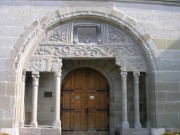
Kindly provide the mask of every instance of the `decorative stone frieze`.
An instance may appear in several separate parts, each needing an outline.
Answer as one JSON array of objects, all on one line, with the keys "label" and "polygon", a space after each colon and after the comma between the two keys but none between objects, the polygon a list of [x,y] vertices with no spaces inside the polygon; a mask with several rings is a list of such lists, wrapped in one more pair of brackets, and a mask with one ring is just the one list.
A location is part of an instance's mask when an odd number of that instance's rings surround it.
[{"label": "decorative stone frieze", "polygon": [[54,58],[31,58],[27,66],[26,71],[45,71],[49,72],[53,71],[51,72],[60,71],[61,69],[62,63],[62,59]]},{"label": "decorative stone frieze", "polygon": [[35,51],[27,66],[27,71],[39,70],[40,71],[58,71],[61,63],[59,58],[74,57],[79,57],[104,58],[116,58],[117,65],[122,66],[120,67],[125,67],[127,71],[146,71],[146,66],[143,58],[136,49],[132,46],[113,45],[113,46],[104,45],[98,46],[100,45],[61,45],[41,44]]},{"label": "decorative stone frieze", "polygon": [[75,56],[73,57],[80,56],[92,56],[96,57],[100,56],[104,57],[102,56],[131,56],[129,57],[134,56],[132,57],[140,56],[140,55],[136,49],[132,46],[125,46],[127,45],[122,46],[114,45],[115,46],[103,45],[100,46],[96,45],[60,45],[53,45],[48,44],[44,45],[40,45],[36,50],[34,53],[34,56],[42,55],[43,56],[59,56],[63,57],[64,56]]}]

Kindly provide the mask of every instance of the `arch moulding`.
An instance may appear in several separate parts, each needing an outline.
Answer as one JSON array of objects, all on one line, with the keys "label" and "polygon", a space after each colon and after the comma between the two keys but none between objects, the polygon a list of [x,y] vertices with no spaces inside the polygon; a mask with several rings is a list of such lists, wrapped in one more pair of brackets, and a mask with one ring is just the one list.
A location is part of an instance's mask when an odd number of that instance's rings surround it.
[{"label": "arch moulding", "polygon": [[[19,50],[14,62],[14,66],[13,67],[16,72],[16,83],[17,81],[16,90],[16,95],[17,99],[21,99],[22,98],[18,95],[21,95],[22,88],[22,84],[19,82],[22,82],[23,71],[32,54],[37,47],[40,39],[42,35],[44,35],[48,29],[49,29],[55,26],[71,20],[84,19],[90,19],[92,18],[99,21],[99,20],[106,21],[111,24],[115,25],[118,28],[124,31],[127,31],[129,35],[130,34],[139,45],[141,50],[142,50],[148,65],[147,67],[147,71],[153,73],[153,70],[156,69],[155,58],[158,54],[158,50],[157,50],[156,46],[151,37],[135,20],[123,13],[112,8],[105,7],[99,6],[96,6],[92,7],[67,7],[56,10],[55,11],[50,13],[45,17],[40,20],[37,20],[33,22],[21,36],[21,37],[15,46],[18,50]],[[21,108],[20,104],[21,100],[17,100],[15,104],[16,108],[15,113],[16,111],[14,126],[18,126],[19,118],[19,116]],[[117,65],[121,66],[122,70],[127,67],[122,62],[120,58],[116,57],[115,57]]]}]

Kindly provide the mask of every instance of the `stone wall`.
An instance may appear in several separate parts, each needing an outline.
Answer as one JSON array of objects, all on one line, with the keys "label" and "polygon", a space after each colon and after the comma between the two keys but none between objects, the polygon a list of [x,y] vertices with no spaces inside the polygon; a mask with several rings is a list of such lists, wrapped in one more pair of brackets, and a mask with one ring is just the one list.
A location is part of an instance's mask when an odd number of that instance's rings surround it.
[{"label": "stone wall", "polygon": [[[109,6],[121,11],[125,13],[129,16],[136,20],[137,20],[137,24],[143,26],[150,35],[156,44],[160,52],[156,59],[157,68],[154,72],[155,78],[155,93],[156,113],[157,121],[155,126],[160,127],[179,127],[180,119],[180,71],[180,10],[179,6],[142,4],[134,3],[125,3],[121,2],[119,3],[103,2],[91,3],[86,2],[86,4],[95,5],[100,5]],[[15,101],[18,100],[15,96],[15,85],[19,85],[16,81],[16,71],[13,70],[13,65],[15,57],[19,49],[18,45],[22,43],[24,35],[20,35],[26,30],[32,29],[28,26],[35,20],[38,20],[45,16],[50,12],[65,6],[71,6],[84,4],[81,2],[77,2],[47,1],[17,1],[7,0],[5,1],[0,1],[0,101],[0,127],[13,127],[14,122],[15,118]]]}]

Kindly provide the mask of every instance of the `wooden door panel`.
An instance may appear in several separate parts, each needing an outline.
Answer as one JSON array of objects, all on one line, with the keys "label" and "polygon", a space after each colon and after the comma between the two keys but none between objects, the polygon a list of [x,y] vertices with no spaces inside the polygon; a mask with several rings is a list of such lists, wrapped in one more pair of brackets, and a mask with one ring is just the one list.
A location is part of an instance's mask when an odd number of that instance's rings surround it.
[{"label": "wooden door panel", "polygon": [[90,110],[87,115],[87,130],[96,130],[96,111],[92,111]]},{"label": "wooden door panel", "polygon": [[107,81],[101,74],[94,70],[85,68],[83,69],[78,69],[69,74],[64,80],[62,87],[63,91],[62,92],[62,116],[61,114],[62,122],[62,126],[63,130],[87,131],[90,130],[108,130],[108,110],[108,89],[107,85],[108,85]]},{"label": "wooden door panel", "polygon": [[98,130],[108,130],[108,115],[107,111],[100,110],[97,112],[98,126]]},{"label": "wooden door panel", "polygon": [[63,91],[63,107],[61,108],[66,109],[71,109],[71,108],[72,100],[71,102],[72,94],[73,94],[72,91]]},{"label": "wooden door panel", "polygon": [[62,126],[63,130],[72,130],[71,123],[71,115],[72,115],[71,111],[65,112],[64,110],[62,116],[63,114],[62,118],[63,116],[62,122]]},{"label": "wooden door panel", "polygon": [[84,115],[83,113],[84,113],[83,98],[83,94],[82,90],[76,90],[75,92],[74,90],[73,105],[73,111],[74,109],[73,114],[74,114],[73,117],[73,121],[74,125],[73,123],[74,130],[83,130],[84,126],[83,128],[84,124],[83,126],[84,117],[83,119]]},{"label": "wooden door panel", "polygon": [[74,114],[73,117],[74,118],[73,121],[73,129],[77,131],[83,130],[83,119],[82,112],[79,112],[77,111],[72,114]]}]

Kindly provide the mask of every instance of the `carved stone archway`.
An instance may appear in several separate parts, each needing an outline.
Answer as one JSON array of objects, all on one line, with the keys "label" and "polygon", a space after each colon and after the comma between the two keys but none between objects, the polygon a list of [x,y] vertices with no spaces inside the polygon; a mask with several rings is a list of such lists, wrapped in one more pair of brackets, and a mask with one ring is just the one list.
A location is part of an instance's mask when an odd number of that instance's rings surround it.
[{"label": "carved stone archway", "polygon": [[[158,53],[156,47],[149,34],[134,20],[123,13],[118,11],[111,8],[103,7],[88,7],[84,8],[80,7],[67,7],[56,11],[48,15],[42,19],[34,22],[29,26],[29,30],[25,31],[22,36],[24,39],[18,46],[20,48],[15,60],[14,64],[14,68],[17,72],[16,77],[16,83],[17,81],[16,90],[16,97],[21,99],[16,101],[16,110],[15,127],[19,121],[19,116],[21,108],[22,107],[20,103],[22,99],[22,89],[23,85],[21,82],[22,76],[22,72],[25,68],[29,61],[34,60],[31,62],[37,61],[40,63],[45,61],[46,63],[50,62],[51,66],[43,67],[38,67],[39,71],[58,71],[58,68],[52,68],[54,67],[58,67],[58,62],[61,61],[61,58],[67,58],[71,57],[76,58],[82,57],[80,58],[99,58],[97,57],[106,58],[115,58],[117,65],[121,66],[121,70],[126,71],[132,71],[136,72],[145,71],[151,74],[150,79],[153,85],[153,72],[156,67],[155,58]],[[90,45],[87,47],[83,45],[77,46],[75,45],[51,44],[51,47],[49,48],[49,44],[42,44],[40,39],[45,35],[47,31],[60,24],[63,24],[79,19],[91,20],[90,19],[106,22],[127,33],[135,40],[138,45],[139,50],[142,51],[143,57],[143,61],[138,61],[141,59],[132,60],[127,58],[126,60],[121,57],[120,53],[125,53],[127,48],[129,58],[132,52],[133,53],[132,57],[136,56],[136,51],[134,52],[132,48],[125,47],[113,46],[109,48],[105,45],[100,46],[96,45]],[[52,59],[41,59],[39,60],[34,57],[41,55],[47,55],[45,54],[51,55]],[[75,55],[73,53],[80,49],[86,53],[79,53]],[[31,66],[28,66],[29,71],[34,70]],[[150,89],[154,89],[152,84]],[[49,49],[44,49],[48,47]],[[154,117],[154,115],[151,116]]]}]

